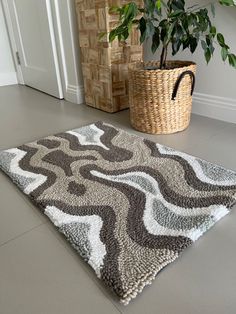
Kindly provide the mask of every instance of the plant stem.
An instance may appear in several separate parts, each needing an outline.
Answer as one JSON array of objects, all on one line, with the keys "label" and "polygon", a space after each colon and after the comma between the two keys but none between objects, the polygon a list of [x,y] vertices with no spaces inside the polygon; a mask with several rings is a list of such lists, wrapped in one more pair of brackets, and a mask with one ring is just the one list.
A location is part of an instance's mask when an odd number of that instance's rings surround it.
[{"label": "plant stem", "polygon": [[166,67],[167,54],[168,50],[168,45],[163,45],[160,59],[160,69],[165,69]]},{"label": "plant stem", "polygon": [[[160,69],[165,69],[166,67],[166,63],[168,50],[168,46],[170,42],[170,39],[168,42],[168,40],[163,43],[163,44],[161,56],[160,61]],[[171,4],[172,0],[168,0],[167,5],[167,13],[166,11],[167,17],[167,22],[169,25],[170,21],[169,16],[170,15],[172,11]]]},{"label": "plant stem", "polygon": [[168,46],[167,44],[165,51],[164,60],[164,65],[163,63],[164,70],[166,68],[166,64],[168,51]]},{"label": "plant stem", "polygon": [[165,50],[165,46],[163,45],[160,59],[160,69],[163,69],[164,60]]}]

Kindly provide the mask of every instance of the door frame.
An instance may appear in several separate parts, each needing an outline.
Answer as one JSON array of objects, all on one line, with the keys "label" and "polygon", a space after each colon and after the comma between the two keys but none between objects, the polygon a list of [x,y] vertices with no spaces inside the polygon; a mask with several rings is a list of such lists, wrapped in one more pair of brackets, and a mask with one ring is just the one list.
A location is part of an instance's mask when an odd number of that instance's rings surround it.
[{"label": "door frame", "polygon": [[62,84],[62,76],[59,59],[58,48],[57,43],[56,45],[55,26],[53,22],[53,16],[52,5],[52,1],[48,0],[46,0],[47,13],[49,24],[49,29],[52,43],[52,47],[54,59],[55,68],[56,70],[56,74],[58,82],[59,94],[61,99],[65,98],[64,97],[64,94]]},{"label": "door frame", "polygon": [[[58,60],[58,70],[60,74],[63,95],[64,99],[74,103],[80,104],[84,103],[84,93],[82,72],[82,68],[80,60],[80,50],[78,40],[78,29],[75,5],[74,0],[49,0],[51,9],[51,26],[54,32],[55,44],[55,48]],[[3,13],[5,17],[13,59],[15,66],[17,75],[18,83],[25,86],[21,67],[18,63],[16,54],[17,50],[17,46],[10,14],[8,0],[2,0]]]},{"label": "door frame", "polygon": [[84,87],[82,71],[81,58],[81,54],[79,44],[79,30],[77,20],[75,0],[51,0],[53,3],[52,8],[53,14],[53,18],[55,29],[56,41],[58,49],[59,55],[59,61],[62,75],[63,79],[63,89],[66,100],[79,104],[85,103],[84,96]]}]

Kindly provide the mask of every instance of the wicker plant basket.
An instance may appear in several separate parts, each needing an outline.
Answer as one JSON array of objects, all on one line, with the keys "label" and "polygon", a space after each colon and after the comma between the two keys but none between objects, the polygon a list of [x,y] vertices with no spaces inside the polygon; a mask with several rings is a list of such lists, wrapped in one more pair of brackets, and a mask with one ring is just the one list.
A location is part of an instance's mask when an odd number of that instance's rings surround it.
[{"label": "wicker plant basket", "polygon": [[151,62],[145,63],[143,62],[131,64],[129,68],[129,87],[130,107],[131,123],[134,128],[142,132],[157,134],[165,134],[174,133],[186,129],[190,122],[192,102],[192,95],[195,83],[196,64],[192,62],[180,61],[168,61],[166,70],[154,69],[159,67],[159,62]]}]

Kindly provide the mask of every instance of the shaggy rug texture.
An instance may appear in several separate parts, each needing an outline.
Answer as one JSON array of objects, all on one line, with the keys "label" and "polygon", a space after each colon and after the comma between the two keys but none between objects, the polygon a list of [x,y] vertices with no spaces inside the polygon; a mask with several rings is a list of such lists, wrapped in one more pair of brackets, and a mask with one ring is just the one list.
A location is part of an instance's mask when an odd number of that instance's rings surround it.
[{"label": "shaggy rug texture", "polygon": [[0,152],[0,167],[19,187],[27,195],[32,199],[59,229],[83,258],[94,270],[96,274],[119,298],[124,304],[128,304],[146,285],[150,284],[160,270],[178,257],[183,250],[189,246],[226,214],[236,201],[236,173],[200,159],[127,133],[101,121],[81,128],[47,137],[31,143]]}]

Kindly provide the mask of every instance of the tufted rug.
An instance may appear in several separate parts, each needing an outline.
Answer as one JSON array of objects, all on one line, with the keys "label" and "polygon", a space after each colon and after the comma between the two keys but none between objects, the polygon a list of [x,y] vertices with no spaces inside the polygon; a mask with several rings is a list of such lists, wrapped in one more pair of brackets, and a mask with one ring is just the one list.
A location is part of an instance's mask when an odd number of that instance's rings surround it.
[{"label": "tufted rug", "polygon": [[45,213],[81,256],[94,270],[96,274],[119,298],[125,305],[147,285],[151,283],[159,271],[178,257],[183,250],[189,246],[226,214],[236,201],[236,173],[205,161],[119,130],[108,124],[98,122],[84,127],[47,137],[31,143],[0,152],[0,167],[25,194]]}]

